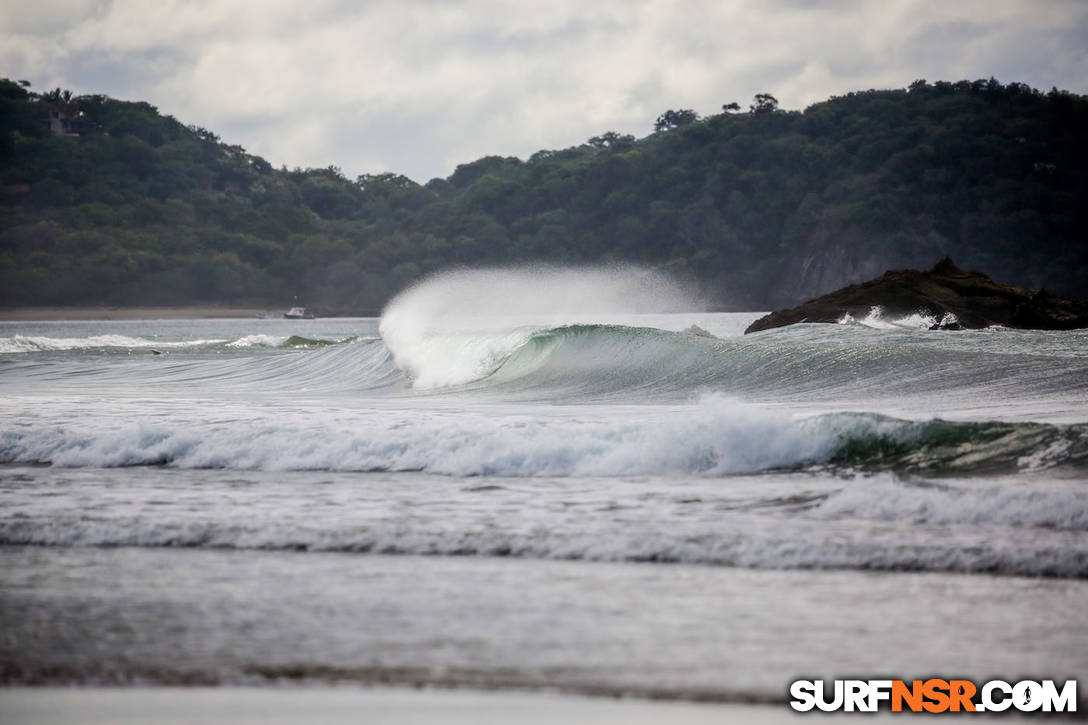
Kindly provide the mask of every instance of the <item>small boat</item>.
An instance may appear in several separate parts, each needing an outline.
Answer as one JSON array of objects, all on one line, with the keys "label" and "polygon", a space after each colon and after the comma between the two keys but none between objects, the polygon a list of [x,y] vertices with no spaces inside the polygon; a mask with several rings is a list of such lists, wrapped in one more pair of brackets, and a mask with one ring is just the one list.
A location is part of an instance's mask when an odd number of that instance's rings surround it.
[{"label": "small boat", "polygon": [[308,312],[306,308],[295,306],[283,314],[283,317],[287,319],[315,319],[315,315],[311,312]]}]

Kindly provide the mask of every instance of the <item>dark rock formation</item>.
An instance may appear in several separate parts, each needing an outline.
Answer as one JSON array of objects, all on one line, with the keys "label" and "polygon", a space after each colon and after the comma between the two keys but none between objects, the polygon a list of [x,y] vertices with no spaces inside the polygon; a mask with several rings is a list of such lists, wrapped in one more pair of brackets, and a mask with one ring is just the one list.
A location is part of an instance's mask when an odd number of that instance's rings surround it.
[{"label": "dark rock formation", "polygon": [[1064,330],[1088,327],[1088,303],[1055,296],[1043,289],[1033,290],[995,282],[985,274],[961,270],[947,256],[927,272],[913,270],[895,270],[862,284],[849,286],[790,309],[774,312],[754,322],[745,332],[749,333],[799,323],[835,323],[848,314],[861,319],[874,307],[880,307],[885,318],[893,319],[917,313],[928,315],[939,321],[934,327],[945,329],[976,329],[996,325],[1026,329]]}]

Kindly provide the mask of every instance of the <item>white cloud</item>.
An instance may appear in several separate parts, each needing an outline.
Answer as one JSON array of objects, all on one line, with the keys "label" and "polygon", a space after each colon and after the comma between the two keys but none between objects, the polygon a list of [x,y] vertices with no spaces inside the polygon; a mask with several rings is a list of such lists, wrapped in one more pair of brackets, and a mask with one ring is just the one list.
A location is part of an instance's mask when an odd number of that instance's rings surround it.
[{"label": "white cloud", "polygon": [[205,126],[277,164],[312,166],[339,165],[350,174],[393,169],[423,181],[486,153],[527,156],[537,149],[570,146],[609,129],[643,136],[666,108],[691,108],[709,115],[731,100],[745,105],[756,92],[773,92],[787,108],[800,108],[834,94],[873,87],[901,87],[922,76],[931,80],[995,76],[1048,88],[1053,85],[1084,93],[1088,82],[1088,5],[1067,0],[964,0],[954,3],[902,0],[826,4],[760,0],[623,0],[524,2],[494,0],[354,2],[332,0],[248,2],[244,0],[49,0],[0,6],[0,63],[6,76],[31,79],[38,88],[58,86],[150,102],[183,121]]}]

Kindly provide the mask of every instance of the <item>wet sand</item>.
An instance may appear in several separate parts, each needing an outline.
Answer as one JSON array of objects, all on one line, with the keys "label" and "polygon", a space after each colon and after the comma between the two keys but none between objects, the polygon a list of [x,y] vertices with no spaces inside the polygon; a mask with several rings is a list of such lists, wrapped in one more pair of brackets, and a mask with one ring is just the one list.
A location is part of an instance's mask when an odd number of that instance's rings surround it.
[{"label": "wet sand", "polygon": [[[284,687],[223,687],[39,688],[21,687],[0,689],[0,722],[45,725],[142,725],[151,722],[161,725],[294,725],[302,722],[312,725],[363,723],[370,725],[543,725],[547,723],[593,723],[597,725],[719,725],[726,722],[759,725],[793,724],[812,719],[820,723],[843,722],[901,722],[932,718],[926,714],[880,712],[875,714],[841,713],[795,713],[785,705],[718,704],[598,698],[547,693],[473,691],[429,689],[329,687]],[[1024,722],[1024,715],[1003,712],[1004,716],[976,715],[971,722]]]},{"label": "wet sand", "polygon": [[583,723],[626,725],[708,725],[726,722],[765,724],[797,721],[784,707],[704,704],[592,698],[545,693],[453,691],[430,689],[324,687],[312,688],[276,687],[182,688],[16,688],[0,690],[0,722],[11,723],[110,725],[134,725],[154,722],[160,725],[179,725],[199,722],[205,725],[276,725],[353,723],[411,725],[431,724],[456,725]]}]

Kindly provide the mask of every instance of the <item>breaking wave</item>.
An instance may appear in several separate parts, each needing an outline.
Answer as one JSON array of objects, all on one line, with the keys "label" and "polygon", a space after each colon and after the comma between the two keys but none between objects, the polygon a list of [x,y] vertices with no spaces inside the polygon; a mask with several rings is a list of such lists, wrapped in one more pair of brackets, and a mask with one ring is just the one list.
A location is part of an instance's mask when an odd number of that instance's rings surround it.
[{"label": "breaking wave", "polygon": [[1084,467],[1088,461],[1088,424],[1058,425],[1034,423],[911,421],[864,413],[838,413],[798,419],[713,396],[698,404],[617,420],[564,420],[460,414],[452,418],[386,415],[361,416],[342,428],[306,418],[276,423],[247,421],[238,424],[165,426],[150,421],[109,430],[75,425],[18,428],[0,433],[0,462],[48,464],[70,467],[165,465],[177,467],[259,470],[420,471],[455,476],[537,477],[541,476],[722,475],[821,466],[845,470],[917,472],[932,475],[1038,470],[1060,466]]},{"label": "breaking wave", "polygon": [[226,344],[227,347],[236,348],[258,347],[273,348],[318,348],[358,341],[359,336],[351,336],[335,339],[309,338],[297,335],[281,336],[262,334],[255,334],[242,337]]},{"label": "breaking wave", "polygon": [[409,375],[417,388],[435,388],[472,382],[493,372],[503,361],[540,331],[568,325],[596,324],[635,314],[698,310],[700,305],[679,284],[654,271],[622,265],[593,269],[546,267],[457,271],[435,275],[410,288],[391,300],[382,314],[380,333],[399,367]]},{"label": "breaking wave", "polygon": [[435,392],[445,389],[487,390],[539,400],[681,400],[710,391],[739,394],[823,396],[844,399],[875,396],[931,394],[944,389],[960,397],[970,390],[983,397],[998,389],[1002,396],[1063,393],[1084,388],[1088,367],[1074,350],[1067,358],[1004,354],[997,341],[987,343],[996,350],[967,347],[955,348],[921,343],[889,345],[883,340],[853,339],[848,346],[834,336],[837,329],[817,330],[798,341],[793,330],[772,331],[756,337],[716,337],[699,329],[671,330],[615,324],[576,323],[554,326],[418,331],[410,336],[390,331],[383,321],[383,338],[396,364],[415,390]]}]

